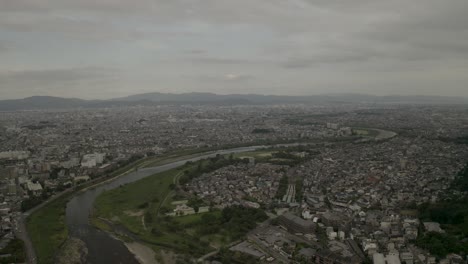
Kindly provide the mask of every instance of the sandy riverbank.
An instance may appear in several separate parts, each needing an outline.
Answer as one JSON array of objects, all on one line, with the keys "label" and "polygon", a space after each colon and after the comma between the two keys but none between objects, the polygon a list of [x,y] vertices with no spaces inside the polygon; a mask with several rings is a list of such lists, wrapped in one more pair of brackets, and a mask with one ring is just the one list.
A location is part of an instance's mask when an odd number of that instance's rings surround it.
[{"label": "sandy riverbank", "polygon": [[125,243],[125,245],[129,250],[132,254],[134,254],[138,262],[142,264],[158,264],[158,263],[155,258],[155,252],[150,248],[142,244],[135,242],[131,242],[133,243]]}]

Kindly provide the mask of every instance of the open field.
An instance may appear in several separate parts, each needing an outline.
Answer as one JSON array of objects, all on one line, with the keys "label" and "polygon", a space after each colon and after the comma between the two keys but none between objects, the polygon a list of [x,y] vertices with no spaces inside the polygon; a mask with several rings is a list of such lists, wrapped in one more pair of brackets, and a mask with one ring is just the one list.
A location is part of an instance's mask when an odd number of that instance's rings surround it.
[{"label": "open field", "polygon": [[354,134],[358,135],[358,136],[375,137],[378,135],[379,135],[379,131],[373,129],[363,128],[353,128],[352,130]]},{"label": "open field", "polygon": [[260,159],[265,158],[272,157],[272,154],[276,152],[271,150],[266,149],[264,150],[260,150],[248,152],[238,153],[234,154],[234,157],[237,158],[245,158],[252,157],[256,159]]},{"label": "open field", "polygon": [[127,226],[132,232],[139,233],[143,228],[141,221],[141,216],[129,214],[126,212],[144,210],[152,214],[157,212],[151,212],[159,207],[170,191],[170,186],[173,182],[174,177],[182,170],[180,169],[173,169],[145,178],[141,180],[113,190],[104,193],[97,198],[95,202],[95,211],[98,216],[108,219],[120,219],[119,222],[124,220],[127,224],[132,222],[132,225]]}]

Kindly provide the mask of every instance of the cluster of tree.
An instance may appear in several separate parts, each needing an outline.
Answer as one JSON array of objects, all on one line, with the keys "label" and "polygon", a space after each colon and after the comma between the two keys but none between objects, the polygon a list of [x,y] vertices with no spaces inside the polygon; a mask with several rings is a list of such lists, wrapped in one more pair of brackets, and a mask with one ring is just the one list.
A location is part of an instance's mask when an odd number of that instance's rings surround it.
[{"label": "cluster of tree", "polygon": [[468,144],[468,135],[466,136],[464,136],[456,138],[455,143],[460,144]]},{"label": "cluster of tree", "polygon": [[[232,155],[227,158],[222,155],[218,155],[214,157],[204,160],[202,160],[197,162],[198,165],[191,169],[184,170],[184,175],[180,176],[179,182],[183,185],[189,182],[193,179],[198,177],[205,173],[208,173],[216,170],[226,166],[233,165],[241,163],[245,164],[249,162],[247,159],[238,159],[233,157]],[[188,163],[188,167],[192,165],[191,163]]]},{"label": "cluster of tree", "polygon": [[121,167],[128,165],[145,157],[144,156],[143,154],[135,154],[130,157],[130,158],[126,160],[122,160],[118,161],[118,165]]},{"label": "cluster of tree", "polygon": [[243,236],[249,231],[255,228],[258,222],[264,221],[269,218],[264,211],[260,209],[241,207],[243,206],[233,206],[222,209],[221,220],[223,228],[229,233],[230,237],[234,239],[238,239]]},{"label": "cluster of tree", "polygon": [[[416,241],[419,246],[428,250],[433,254],[441,257],[451,253],[468,253],[468,195],[464,195],[463,197],[451,198],[453,199],[431,204],[426,203],[418,207],[421,220],[426,221],[434,221],[440,223],[445,231],[446,229],[446,234],[431,233],[421,234]],[[457,175],[456,179],[452,184],[451,189],[458,190],[464,192],[468,192],[468,163]]]},{"label": "cluster of tree", "polygon": [[210,213],[202,215],[202,219],[196,228],[198,235],[202,236],[221,232],[227,235],[232,240],[236,240],[244,236],[248,232],[256,227],[258,222],[264,221],[268,218],[264,211],[260,209],[250,208],[239,206],[231,206],[223,209],[220,216]]},{"label": "cluster of tree", "polygon": [[40,196],[35,196],[31,194],[27,194],[29,195],[29,198],[22,200],[21,204],[21,208],[22,212],[25,212],[37,206],[46,200],[50,197],[48,190],[46,190],[48,189],[44,190]]},{"label": "cluster of tree", "polygon": [[454,138],[450,138],[440,137],[438,139],[445,142],[450,142],[458,144],[468,144],[468,135],[459,137]]},{"label": "cluster of tree", "polygon": [[276,198],[281,199],[285,194],[286,196],[287,189],[289,184],[289,180],[287,176],[284,176],[280,179],[278,189],[276,194]]},{"label": "cluster of tree", "polygon": [[6,247],[0,250],[0,255],[5,255],[0,258],[0,264],[15,263],[25,263],[26,261],[26,254],[24,246],[24,242],[22,240],[15,238],[8,243]]},{"label": "cluster of tree", "polygon": [[300,178],[296,180],[295,188],[297,200],[297,202],[301,203],[303,199],[303,190],[302,192],[303,186],[303,180],[304,179]]},{"label": "cluster of tree", "polygon": [[219,252],[213,259],[222,263],[244,264],[253,264],[258,263],[258,260],[251,256],[238,252],[232,251],[227,248],[221,248]]},{"label": "cluster of tree", "polygon": [[156,153],[154,151],[150,151],[146,153],[146,156],[149,157],[156,156]]},{"label": "cluster of tree", "polygon": [[57,179],[59,175],[59,174],[63,169],[66,175],[67,174],[69,173],[69,169],[64,168],[60,167],[56,167],[58,168],[53,168],[50,173],[50,178],[53,179]]},{"label": "cluster of tree", "polygon": [[423,235],[420,235],[416,241],[416,245],[427,250],[433,254],[439,257],[444,257],[451,253],[457,253],[468,252],[468,243],[461,243],[457,238],[452,235],[448,234],[443,234],[434,232],[430,232]]},{"label": "cluster of tree", "polygon": [[280,151],[278,152],[272,153],[272,158],[274,158],[268,162],[279,165],[295,166],[305,161],[305,159],[299,156],[295,155],[290,152],[284,151]]},{"label": "cluster of tree", "polygon": [[448,225],[459,226],[468,236],[468,223],[465,219],[468,215],[468,197],[464,197],[463,199],[459,199],[451,201],[441,202],[433,204],[425,204],[421,205],[419,209],[420,215],[423,220],[429,220],[434,221],[440,223],[444,225]]},{"label": "cluster of tree", "polygon": [[152,214],[148,211],[144,214],[144,219],[145,223],[151,223],[149,224],[153,223],[153,218]]},{"label": "cluster of tree", "polygon": [[187,203],[188,206],[194,208],[194,210],[197,214],[198,212],[200,207],[204,205],[204,201],[202,199],[195,197],[190,199],[189,199]]},{"label": "cluster of tree", "polygon": [[167,242],[157,242],[157,246],[158,245],[165,247],[169,247],[177,250],[178,253],[188,254],[190,256],[201,256],[213,250],[210,246],[208,242],[200,239],[200,236],[195,236],[187,235],[186,231],[188,227],[193,227],[201,224],[201,222],[193,223],[189,225],[184,225],[180,223],[173,217],[167,216],[157,218],[160,225],[155,226],[151,230],[152,235],[157,236],[163,236],[168,235],[172,238],[171,241],[167,240]]},{"label": "cluster of tree", "polygon": [[452,184],[452,189],[454,189],[465,192],[468,192],[468,162],[462,170],[460,170]]},{"label": "cluster of tree", "polygon": [[29,210],[40,204],[45,200],[40,197],[37,197],[33,196],[27,199],[24,199],[21,203],[21,211],[24,212]]}]

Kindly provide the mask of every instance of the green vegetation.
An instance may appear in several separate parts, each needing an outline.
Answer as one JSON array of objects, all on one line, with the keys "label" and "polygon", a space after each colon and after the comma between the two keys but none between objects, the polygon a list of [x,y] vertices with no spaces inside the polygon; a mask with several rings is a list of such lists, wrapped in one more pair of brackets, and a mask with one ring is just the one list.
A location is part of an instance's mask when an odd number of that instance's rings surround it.
[{"label": "green vegetation", "polygon": [[252,130],[252,133],[255,134],[267,134],[272,133],[275,131],[271,129],[260,128],[256,128]]},{"label": "green vegetation", "polygon": [[221,225],[222,229],[227,231],[229,235],[233,240],[238,239],[245,235],[249,231],[255,228],[257,223],[264,221],[268,218],[264,211],[259,209],[240,207],[242,206],[231,206],[223,209],[222,214],[220,219],[215,219],[216,221],[211,222],[210,226],[216,226],[216,224]]},{"label": "green vegetation", "polygon": [[[134,162],[128,164],[123,162],[122,167],[94,182],[88,182],[74,188],[74,190],[64,194],[33,213],[26,219],[26,226],[30,237],[35,249],[38,263],[53,263],[55,255],[59,250],[61,246],[65,243],[68,236],[68,232],[65,220],[66,205],[76,192],[99,182],[125,173],[142,162],[141,159],[133,158]],[[43,242],[47,240],[47,244]]]},{"label": "green vegetation", "polygon": [[282,199],[285,194],[286,196],[287,188],[288,190],[289,180],[287,176],[283,176],[280,180],[278,188],[276,195],[276,198],[281,199]]},{"label": "green vegetation", "polygon": [[375,137],[380,134],[379,133],[378,131],[374,129],[362,128],[353,128],[352,131],[353,135],[362,136],[371,137]]},{"label": "green vegetation", "polygon": [[454,138],[440,137],[438,139],[445,142],[450,142],[458,144],[468,144],[468,135],[463,136],[458,137]]},{"label": "green vegetation", "polygon": [[6,247],[1,250],[0,251],[0,255],[10,255],[0,258],[0,264],[17,263],[22,263],[26,261],[26,254],[25,250],[24,243],[22,240],[18,239],[14,238],[16,239],[11,240]]},{"label": "green vegetation", "polygon": [[232,154],[234,158],[241,158],[239,159],[248,158],[255,158],[255,161],[258,162],[265,162],[269,160],[272,156],[272,155],[275,151],[271,149],[263,149],[259,150]]},{"label": "green vegetation", "polygon": [[[102,228],[103,222],[101,218],[109,219],[114,224],[124,226],[131,232],[133,237],[157,250],[163,248],[169,248],[179,253],[198,257],[214,250],[214,247],[219,247],[240,238],[250,230],[255,227],[257,222],[268,219],[263,210],[239,207],[226,208],[221,211],[212,211],[205,213],[179,217],[166,216],[165,213],[170,211],[172,199],[177,188],[178,178],[182,182],[227,165],[245,161],[218,155],[219,156],[196,162],[190,162],[178,168],[156,174],[138,181],[101,194],[95,201],[95,213],[92,221],[98,228]],[[188,205],[197,208],[203,205],[203,200],[193,197],[188,199]],[[108,230],[107,223],[103,229]]]},{"label": "green vegetation", "polygon": [[303,199],[303,180],[304,179],[300,178],[296,180],[295,188],[296,192],[297,202],[301,203]]},{"label": "green vegetation", "polygon": [[282,151],[284,150],[273,153],[272,154],[272,158],[267,161],[273,164],[279,165],[294,166],[299,164],[305,161],[305,158],[299,156],[294,154],[289,150],[290,151]]},{"label": "green vegetation", "polygon": [[182,185],[189,182],[193,179],[198,177],[205,173],[208,173],[226,166],[242,163],[248,163],[248,160],[244,159],[233,158],[233,156],[227,157],[223,155],[218,155],[215,157],[211,158],[197,162],[195,166],[192,166],[194,163],[189,162],[190,169],[185,169],[183,175],[181,176],[179,181]]},{"label": "green vegetation", "polygon": [[[130,192],[120,192],[121,196],[117,193],[109,194],[112,190],[100,196],[96,204],[98,208],[105,208],[104,210],[96,209],[98,216],[104,216],[101,211],[107,211],[108,217],[112,217],[114,223],[119,224],[129,229],[136,237],[156,250],[163,248],[169,248],[179,253],[188,254],[192,256],[198,257],[214,250],[213,245],[224,245],[241,237],[256,226],[257,222],[266,220],[267,216],[262,210],[249,208],[237,207],[226,208],[221,211],[212,211],[207,213],[191,215],[179,217],[174,217],[159,215],[153,209],[144,213],[146,230],[142,225],[141,216],[135,214],[131,217],[125,209],[135,208],[136,202],[125,203],[122,209],[119,208],[124,197],[131,198]],[[133,189],[133,186],[126,186],[118,189]],[[151,216],[152,220],[148,221],[148,216]],[[115,207],[109,207],[112,202]],[[139,200],[142,196],[135,198]]]},{"label": "green vegetation", "polygon": [[452,189],[459,190],[459,191],[468,192],[468,162],[463,169],[457,174],[457,176],[452,184]]},{"label": "green vegetation", "polygon": [[66,241],[68,234],[67,228],[65,222],[65,210],[66,204],[71,195],[67,195],[51,202],[28,217],[26,223],[28,232],[34,246],[38,260],[38,263],[53,263],[55,254],[57,253],[62,244]]},{"label": "green vegetation", "polygon": [[208,152],[211,151],[216,150],[216,148],[202,148],[198,149],[192,149],[180,150],[166,154],[162,156],[154,157],[150,158],[146,161],[145,161],[141,167],[152,167],[159,166],[170,163],[191,158],[193,158],[204,155]]},{"label": "green vegetation", "polygon": [[430,232],[418,237],[416,241],[416,245],[427,250],[431,253],[439,257],[444,257],[450,253],[455,253],[468,252],[468,243],[461,243],[455,236],[448,234],[442,234],[434,232]]},{"label": "green vegetation", "polygon": [[25,199],[21,202],[21,211],[24,212],[25,212],[37,206],[46,200],[47,198],[48,197],[44,198],[42,196],[38,197],[34,196],[29,197],[31,198]]},{"label": "green vegetation", "polygon": [[156,216],[156,213],[163,205],[164,200],[171,191],[169,187],[174,181],[175,176],[183,172],[181,168],[159,173],[136,182],[105,192],[98,197],[95,202],[95,215],[101,217],[108,219],[119,219],[113,222],[124,223],[131,232],[138,233],[144,231],[141,220],[144,210],[155,212],[151,216]]},{"label": "green vegetation", "polygon": [[227,248],[221,248],[219,252],[214,258],[214,260],[220,261],[222,263],[244,264],[254,264],[258,263],[258,260],[253,257],[250,256],[239,252],[232,251]]},{"label": "green vegetation", "polygon": [[308,139],[298,140],[274,139],[276,140],[268,139],[259,139],[252,142],[244,143],[232,144],[228,144],[221,146],[207,146],[194,149],[180,149],[176,150],[166,153],[161,156],[156,156],[152,155],[143,161],[138,167],[149,167],[162,165],[184,159],[205,155],[207,152],[220,150],[225,149],[245,147],[254,146],[261,146],[281,144],[296,143],[301,142],[305,143],[310,142],[323,142],[323,139]]},{"label": "green vegetation", "polygon": [[[442,228],[447,232],[445,234],[429,233],[420,235],[416,241],[419,246],[428,250],[433,254],[442,257],[450,253],[468,253],[468,195],[465,194],[463,197],[449,199],[449,200],[433,204],[423,204],[419,209],[421,221],[434,221],[440,223]],[[458,174],[450,189],[461,191],[466,193],[468,190],[468,163]]]},{"label": "green vegetation", "polygon": [[187,226],[191,227],[197,223],[200,215],[187,216],[187,219],[176,217],[164,216],[164,213],[168,211],[173,192],[170,187],[184,171],[190,171],[197,165],[193,164],[189,164],[178,168],[156,174],[138,181],[101,194],[97,199],[95,203],[95,213],[93,218],[101,217],[111,220],[114,224],[118,224],[127,228],[134,236],[154,249],[170,248],[183,253],[195,256],[200,256],[212,250],[207,239],[198,236],[194,237],[190,233],[194,233],[193,227],[189,233],[182,227]]},{"label": "green vegetation", "polygon": [[468,144],[468,135],[466,136],[464,136],[456,138],[455,142],[459,144]]},{"label": "green vegetation", "polygon": [[[300,145],[301,146],[287,147],[276,147],[248,152],[240,153],[235,154],[234,157],[239,158],[243,158],[250,157],[255,158],[255,163],[269,163],[278,165],[293,166],[297,165],[304,162],[311,156],[317,154],[317,152],[309,147]],[[307,155],[302,156],[298,153],[304,152]]]}]

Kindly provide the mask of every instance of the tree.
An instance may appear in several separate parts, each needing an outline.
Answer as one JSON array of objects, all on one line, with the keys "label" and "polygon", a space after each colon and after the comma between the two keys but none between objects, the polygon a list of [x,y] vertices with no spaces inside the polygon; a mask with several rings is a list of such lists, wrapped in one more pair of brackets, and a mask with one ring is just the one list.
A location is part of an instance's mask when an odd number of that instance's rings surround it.
[{"label": "tree", "polygon": [[147,223],[153,223],[153,217],[151,213],[150,212],[146,212],[144,216],[144,221]]}]

